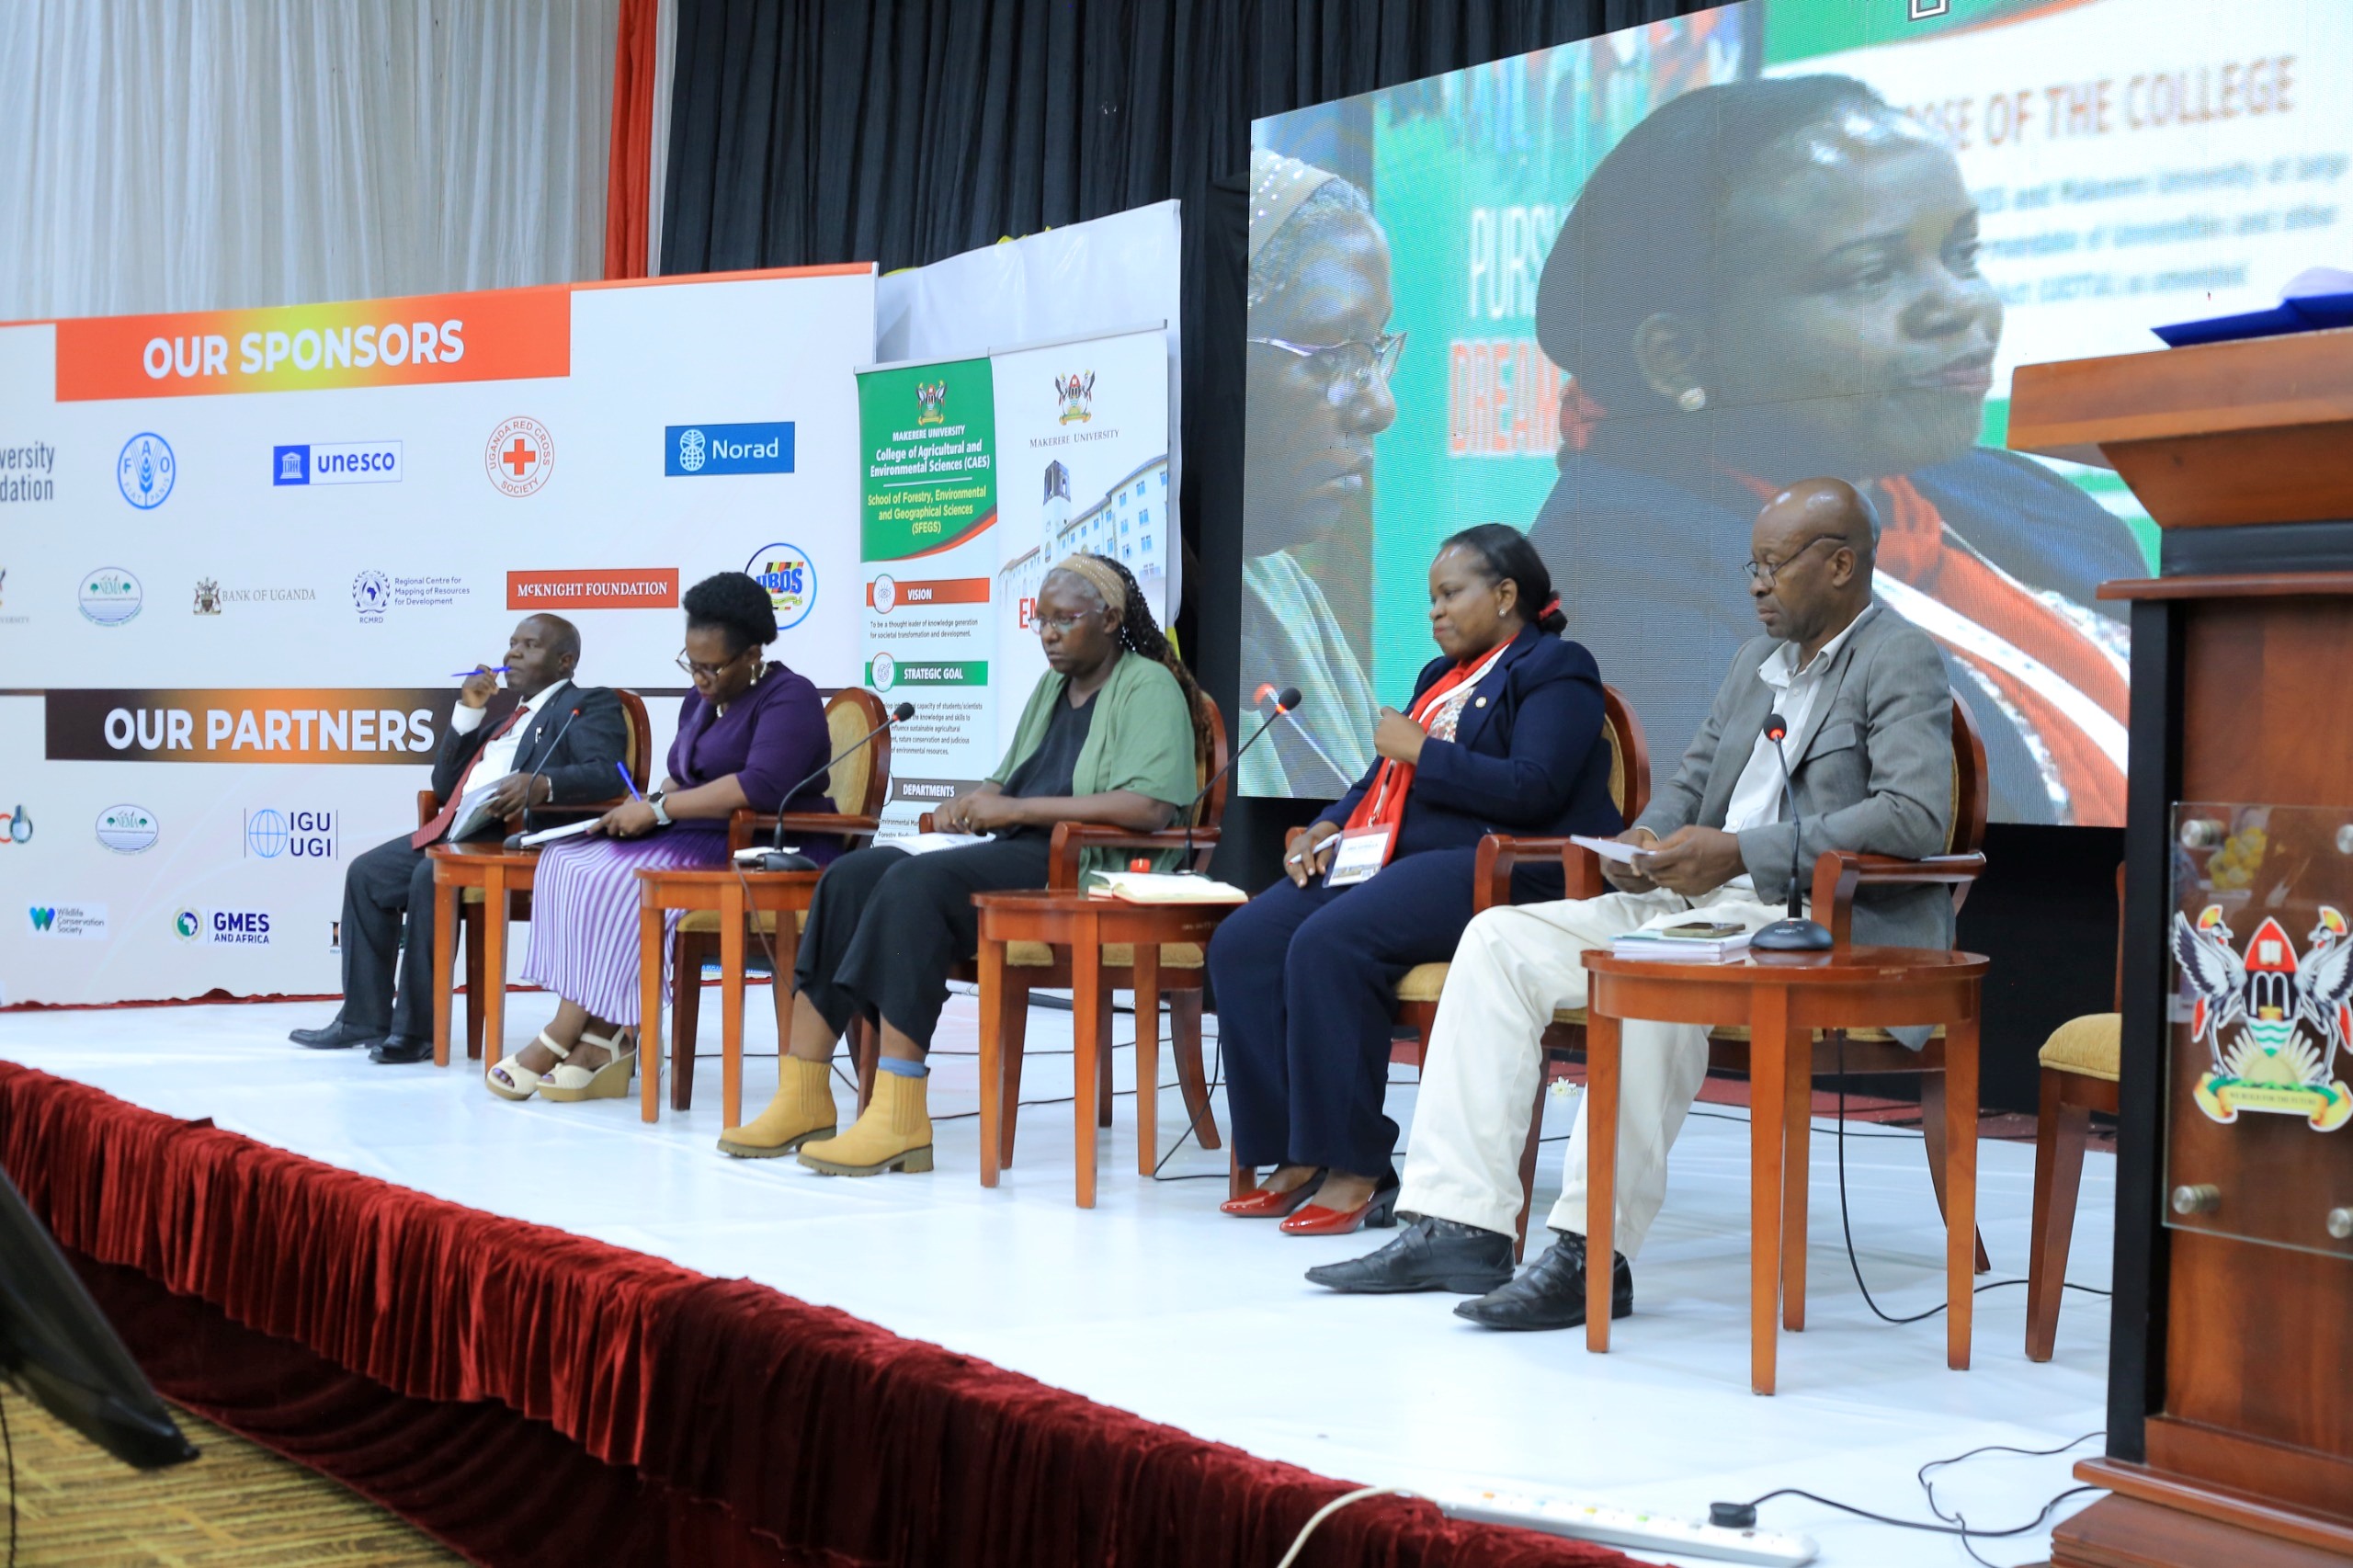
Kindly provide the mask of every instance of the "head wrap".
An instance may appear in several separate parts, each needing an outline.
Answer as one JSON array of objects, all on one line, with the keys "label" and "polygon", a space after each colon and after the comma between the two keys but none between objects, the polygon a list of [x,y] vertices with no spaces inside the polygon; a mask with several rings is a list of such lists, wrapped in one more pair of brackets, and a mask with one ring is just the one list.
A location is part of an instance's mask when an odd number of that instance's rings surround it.
[{"label": "head wrap", "polygon": [[1262,149],[1252,152],[1250,204],[1248,228],[1248,255],[1253,260],[1290,218],[1317,189],[1336,177],[1333,173],[1276,152]]},{"label": "head wrap", "polygon": [[1126,584],[1113,568],[1101,559],[1086,553],[1074,553],[1062,561],[1051,570],[1055,573],[1068,573],[1086,582],[1105,606],[1124,612],[1128,600]]}]

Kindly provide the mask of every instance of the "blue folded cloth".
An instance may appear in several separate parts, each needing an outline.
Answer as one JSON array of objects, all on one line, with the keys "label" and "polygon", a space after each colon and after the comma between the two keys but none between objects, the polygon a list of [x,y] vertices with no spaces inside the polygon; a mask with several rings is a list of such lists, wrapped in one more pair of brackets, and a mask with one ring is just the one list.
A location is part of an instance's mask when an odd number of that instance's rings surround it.
[{"label": "blue folded cloth", "polygon": [[2302,272],[2283,289],[2280,304],[2264,310],[2158,326],[2152,330],[2170,347],[2184,347],[2316,330],[2353,326],[2353,271],[2317,266]]}]

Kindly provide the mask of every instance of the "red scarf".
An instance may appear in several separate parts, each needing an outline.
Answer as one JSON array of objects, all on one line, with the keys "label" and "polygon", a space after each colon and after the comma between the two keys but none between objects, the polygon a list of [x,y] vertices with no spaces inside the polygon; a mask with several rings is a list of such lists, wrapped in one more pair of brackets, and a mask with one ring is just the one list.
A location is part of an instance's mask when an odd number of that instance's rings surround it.
[{"label": "red scarf", "polygon": [[[1370,826],[1389,829],[1392,850],[1417,767],[1384,757],[1377,769],[1372,784],[1352,812],[1342,831],[1352,833]],[[1408,716],[1426,730],[1449,693],[1471,682],[1499,660],[1508,643],[1458,663],[1441,676],[1415,704]],[[1540,614],[1547,614],[1558,604],[1557,598]]]}]

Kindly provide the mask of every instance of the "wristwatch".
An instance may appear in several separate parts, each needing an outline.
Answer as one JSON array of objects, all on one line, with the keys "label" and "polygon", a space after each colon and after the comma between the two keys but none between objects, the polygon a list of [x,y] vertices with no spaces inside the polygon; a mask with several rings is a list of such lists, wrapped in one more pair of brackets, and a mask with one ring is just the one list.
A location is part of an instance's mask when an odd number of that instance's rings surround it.
[{"label": "wristwatch", "polygon": [[665,827],[672,824],[672,820],[664,807],[665,790],[658,789],[644,798],[652,811],[657,824]]}]

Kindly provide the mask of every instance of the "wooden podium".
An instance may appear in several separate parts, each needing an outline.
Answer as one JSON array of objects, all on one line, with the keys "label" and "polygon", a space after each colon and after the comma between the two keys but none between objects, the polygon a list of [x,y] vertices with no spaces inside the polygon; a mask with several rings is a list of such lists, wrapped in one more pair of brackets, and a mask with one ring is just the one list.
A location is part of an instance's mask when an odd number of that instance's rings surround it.
[{"label": "wooden podium", "polygon": [[[2171,956],[2177,801],[2240,801],[2343,811],[2346,827],[2296,864],[2353,888],[2353,329],[2019,369],[2008,425],[2013,449],[2113,468],[2164,529],[2159,577],[2105,585],[2100,597],[2131,604],[2131,703],[2116,1259],[2106,1454],[2077,1467],[2081,1479],[2112,1491],[2056,1530],[2052,1562],[2062,1565],[2227,1565],[2257,1568],[2353,1563],[2353,1127],[2305,1131],[2283,1116],[2248,1116],[2234,1128],[2200,1112],[2182,1085]],[[2260,1238],[2185,1220],[2224,1199],[2262,1216]],[[2262,919],[2260,895],[2242,919]]]}]

